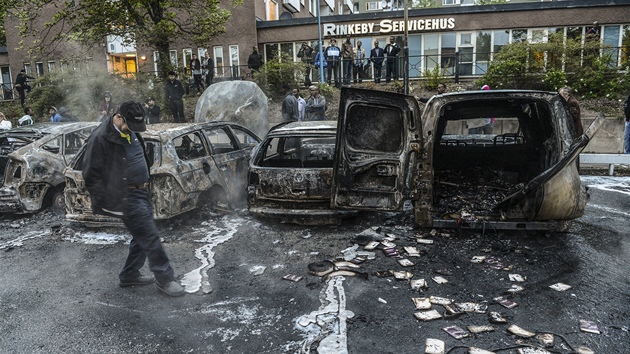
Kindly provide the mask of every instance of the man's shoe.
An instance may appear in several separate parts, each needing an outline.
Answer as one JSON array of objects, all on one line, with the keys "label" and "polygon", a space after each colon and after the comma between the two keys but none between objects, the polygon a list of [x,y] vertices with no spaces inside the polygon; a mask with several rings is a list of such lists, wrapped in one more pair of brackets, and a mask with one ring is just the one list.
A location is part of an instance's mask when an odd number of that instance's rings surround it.
[{"label": "man's shoe", "polygon": [[140,275],[140,276],[133,278],[124,279],[120,279],[120,281],[119,286],[122,287],[139,286],[151,284],[155,282],[155,278],[152,276],[146,276]]},{"label": "man's shoe", "polygon": [[170,281],[164,284],[163,284],[158,281],[156,283],[157,288],[166,294],[173,297],[181,296],[185,294],[185,288],[178,283],[174,281]]}]

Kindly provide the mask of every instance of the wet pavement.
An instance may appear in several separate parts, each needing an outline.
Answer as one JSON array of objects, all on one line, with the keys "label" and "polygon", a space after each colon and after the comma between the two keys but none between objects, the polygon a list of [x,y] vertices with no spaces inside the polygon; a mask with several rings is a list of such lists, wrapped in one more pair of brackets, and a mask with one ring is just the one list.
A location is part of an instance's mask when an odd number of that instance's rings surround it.
[{"label": "wet pavement", "polygon": [[[3,217],[0,221],[0,271],[3,285],[0,289],[0,352],[141,353],[425,353],[427,341],[444,344],[445,353],[467,353],[474,347],[497,353],[555,353],[620,353],[630,353],[630,235],[630,178],[583,177],[591,196],[585,216],[575,221],[567,234],[500,232],[489,229],[479,232],[449,232],[415,228],[410,213],[364,213],[337,226],[310,227],[277,223],[253,218],[244,209],[228,215],[198,211],[160,224],[162,236],[177,273],[189,294],[180,298],[167,298],[153,286],[118,288],[117,273],[126,256],[128,236],[122,229],[88,229],[71,224],[48,212],[28,217]],[[338,275],[322,277],[309,274],[309,263],[336,259],[355,260],[364,259],[356,269],[342,263]],[[437,313],[441,318],[426,321],[418,319]],[[564,284],[571,287],[561,292],[550,287]],[[496,323],[497,316],[504,318],[506,323]],[[368,280],[356,275],[367,272]],[[459,306],[441,305],[449,301]]]}]

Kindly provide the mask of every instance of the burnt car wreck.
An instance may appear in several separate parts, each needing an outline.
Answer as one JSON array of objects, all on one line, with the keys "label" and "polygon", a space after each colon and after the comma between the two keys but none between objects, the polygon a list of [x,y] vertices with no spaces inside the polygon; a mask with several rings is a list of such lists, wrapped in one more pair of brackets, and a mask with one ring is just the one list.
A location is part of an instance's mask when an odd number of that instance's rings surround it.
[{"label": "burnt car wreck", "polygon": [[[248,165],[252,150],[261,141],[256,135],[244,127],[234,123],[216,121],[203,123],[154,124],[147,126],[147,131],[141,134],[145,141],[150,163],[150,186],[155,220],[166,219],[206,205],[215,209],[231,209],[235,204],[244,203]],[[82,149],[65,171],[66,183],[65,193],[66,203],[66,219],[90,226],[121,225],[119,219],[92,213],[90,196],[85,186],[82,174],[83,153],[86,149]]]},{"label": "burnt car wreck", "polygon": [[572,220],[583,215],[588,197],[578,175],[576,159],[605,119],[601,113],[582,136],[574,138],[572,134],[572,120],[559,95],[549,92],[516,90],[472,91],[434,96],[422,112],[414,97],[385,92],[343,88],[341,95],[333,189],[331,204],[333,208],[400,211],[406,200],[413,202],[416,223],[424,227],[484,228],[565,231]]},{"label": "burnt car wreck", "polygon": [[64,210],[64,195],[65,179],[63,172],[67,165],[84,144],[89,135],[99,123],[77,122],[75,123],[40,123],[16,128],[0,133],[0,171],[3,177],[0,189],[0,212],[20,214],[33,213],[50,206],[61,212]]}]

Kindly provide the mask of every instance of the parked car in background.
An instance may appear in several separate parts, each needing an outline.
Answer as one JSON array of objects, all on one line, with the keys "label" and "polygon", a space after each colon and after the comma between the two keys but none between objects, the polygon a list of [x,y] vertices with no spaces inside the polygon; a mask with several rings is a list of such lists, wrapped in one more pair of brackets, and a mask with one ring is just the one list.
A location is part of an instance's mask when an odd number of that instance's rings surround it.
[{"label": "parked car in background", "polygon": [[2,178],[2,183],[0,187],[0,212],[21,214],[37,212],[49,206],[60,211],[64,211],[64,195],[65,179],[63,172],[67,165],[84,144],[89,135],[97,127],[98,123],[86,122],[74,123],[42,123],[14,128],[0,133],[0,171]]},{"label": "parked car in background", "polygon": [[333,208],[400,211],[407,199],[414,203],[415,222],[424,227],[448,227],[485,229],[566,230],[573,219],[583,215],[588,196],[578,174],[576,159],[604,121],[604,115],[600,114],[581,137],[573,137],[571,116],[561,97],[555,92],[512,90],[470,91],[432,96],[423,112],[413,97],[388,92],[342,88],[332,194]]},{"label": "parked car in background", "polygon": [[336,121],[308,121],[281,124],[271,129],[263,141],[256,149],[250,163],[248,181],[248,206],[251,213],[258,216],[276,218],[284,222],[307,224],[338,223],[345,216],[355,215],[356,211],[335,210],[330,208],[330,199],[333,164],[337,126]]},{"label": "parked car in background", "polygon": [[[220,209],[230,209],[234,205],[240,203],[245,204],[248,163],[253,149],[260,141],[259,137],[245,127],[229,122],[205,122],[207,123],[161,124],[148,125],[146,132],[142,133],[146,145],[150,163],[150,186],[155,219],[167,219],[205,205]],[[118,219],[92,213],[90,196],[85,186],[82,174],[83,153],[86,149],[82,149],[65,171],[66,181],[65,195],[68,220],[83,223],[89,226],[98,226],[121,223]]]}]

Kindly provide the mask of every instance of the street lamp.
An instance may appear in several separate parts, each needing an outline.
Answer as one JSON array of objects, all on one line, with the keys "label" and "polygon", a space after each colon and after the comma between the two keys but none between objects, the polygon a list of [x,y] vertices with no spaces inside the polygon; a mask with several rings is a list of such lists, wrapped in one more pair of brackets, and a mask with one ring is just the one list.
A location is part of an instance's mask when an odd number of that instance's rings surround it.
[{"label": "street lamp", "polygon": [[404,29],[403,64],[404,62],[403,74],[404,94],[407,95],[409,94],[409,56],[408,33],[408,0],[404,0]]}]

